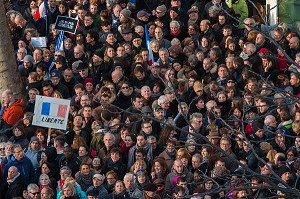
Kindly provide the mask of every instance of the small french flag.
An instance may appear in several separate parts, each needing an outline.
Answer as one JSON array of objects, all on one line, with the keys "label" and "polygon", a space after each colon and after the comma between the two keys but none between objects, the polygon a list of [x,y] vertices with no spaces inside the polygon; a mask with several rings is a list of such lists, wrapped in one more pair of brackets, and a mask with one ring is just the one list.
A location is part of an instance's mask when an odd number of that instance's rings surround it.
[{"label": "small french flag", "polygon": [[47,102],[43,102],[42,104],[42,108],[41,115],[49,116],[54,117],[56,117],[65,118],[65,117],[67,110],[67,105],[55,104]]},{"label": "small french flag", "polygon": [[45,18],[47,14],[47,5],[48,7],[47,2],[47,0],[45,0],[40,4],[39,8],[36,13],[34,17],[35,21],[36,20],[40,18]]},{"label": "small french flag", "polygon": [[153,53],[151,48],[150,43],[149,35],[147,25],[145,25],[145,30],[146,42],[147,48],[149,52],[148,61],[148,65],[151,66],[154,62],[154,58]]}]

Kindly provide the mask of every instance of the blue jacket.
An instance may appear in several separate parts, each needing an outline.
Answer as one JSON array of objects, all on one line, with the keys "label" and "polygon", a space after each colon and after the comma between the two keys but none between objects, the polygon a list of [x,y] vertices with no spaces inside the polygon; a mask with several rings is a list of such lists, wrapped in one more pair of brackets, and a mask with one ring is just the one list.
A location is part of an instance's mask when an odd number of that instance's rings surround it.
[{"label": "blue jacket", "polygon": [[21,161],[16,160],[14,156],[11,156],[11,158],[9,162],[5,165],[4,169],[4,173],[7,178],[8,170],[11,166],[16,166],[18,169],[19,173],[23,176],[26,186],[31,183],[35,183],[36,177],[35,169],[34,168],[32,163],[30,159],[25,156],[20,160]]}]

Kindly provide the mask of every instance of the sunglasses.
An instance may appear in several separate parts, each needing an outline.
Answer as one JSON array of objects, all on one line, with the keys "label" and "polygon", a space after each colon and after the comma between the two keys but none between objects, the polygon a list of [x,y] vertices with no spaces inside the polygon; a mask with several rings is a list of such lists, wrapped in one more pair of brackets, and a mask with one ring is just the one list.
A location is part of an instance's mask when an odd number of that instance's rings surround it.
[{"label": "sunglasses", "polygon": [[5,150],[5,148],[0,148],[0,151]]},{"label": "sunglasses", "polygon": [[122,89],[129,89],[129,87],[122,87]]},{"label": "sunglasses", "polygon": [[41,193],[37,192],[33,192],[35,193],[29,192],[33,195],[39,195]]}]

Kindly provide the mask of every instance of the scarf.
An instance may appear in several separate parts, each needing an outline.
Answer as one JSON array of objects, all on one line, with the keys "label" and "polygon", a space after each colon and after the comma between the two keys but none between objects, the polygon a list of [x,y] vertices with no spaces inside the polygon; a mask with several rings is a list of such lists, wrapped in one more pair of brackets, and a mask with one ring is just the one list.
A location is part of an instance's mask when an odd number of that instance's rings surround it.
[{"label": "scarf", "polygon": [[166,150],[167,155],[171,157],[173,160],[176,156],[176,150],[173,151],[175,152],[171,152],[171,153]]},{"label": "scarf", "polygon": [[181,33],[181,29],[179,29],[177,33],[174,33],[170,31],[170,35],[174,37],[175,38],[177,38]]},{"label": "scarf", "polygon": [[9,185],[13,183],[16,179],[16,177],[17,179],[20,175],[19,171],[16,176],[11,179],[7,180],[7,182]]},{"label": "scarf", "polygon": [[92,178],[93,180],[92,176],[93,177],[91,172],[86,176],[85,176],[81,174],[82,181],[87,185],[89,185],[93,182]]}]

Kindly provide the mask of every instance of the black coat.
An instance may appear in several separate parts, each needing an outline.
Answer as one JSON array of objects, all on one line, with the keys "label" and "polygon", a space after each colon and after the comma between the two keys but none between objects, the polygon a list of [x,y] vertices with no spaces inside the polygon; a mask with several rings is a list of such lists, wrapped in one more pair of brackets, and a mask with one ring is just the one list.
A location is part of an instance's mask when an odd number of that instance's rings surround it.
[{"label": "black coat", "polygon": [[23,197],[23,190],[26,190],[26,186],[22,176],[20,174],[15,180],[14,182],[9,185],[8,184],[7,191],[5,197],[6,199],[10,199],[16,197]]}]

